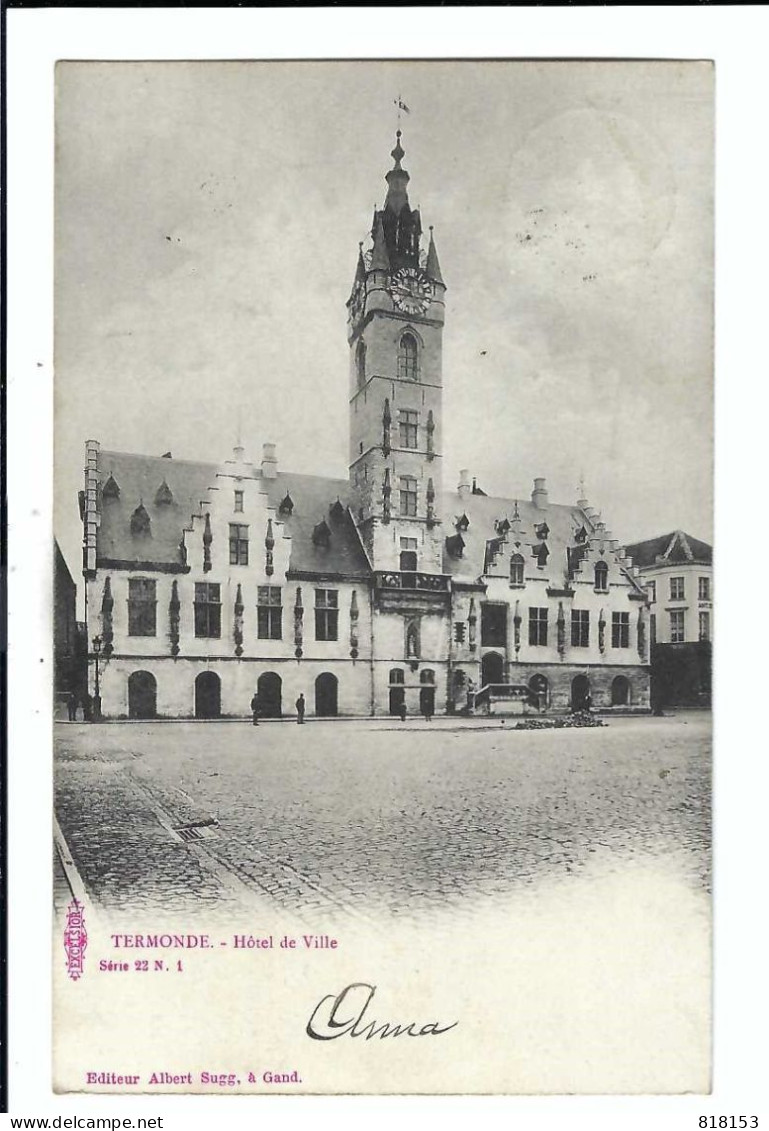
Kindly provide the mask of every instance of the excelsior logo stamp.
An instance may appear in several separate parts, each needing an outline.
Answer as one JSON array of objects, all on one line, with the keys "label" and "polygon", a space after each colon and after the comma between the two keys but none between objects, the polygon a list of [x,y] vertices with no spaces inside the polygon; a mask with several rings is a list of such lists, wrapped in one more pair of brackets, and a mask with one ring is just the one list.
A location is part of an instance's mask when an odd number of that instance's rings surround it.
[{"label": "excelsior logo stamp", "polygon": [[67,958],[67,972],[70,979],[77,980],[84,973],[84,957],[88,939],[83,912],[83,906],[77,899],[73,899],[68,906],[67,913],[67,922],[64,934],[64,947]]}]

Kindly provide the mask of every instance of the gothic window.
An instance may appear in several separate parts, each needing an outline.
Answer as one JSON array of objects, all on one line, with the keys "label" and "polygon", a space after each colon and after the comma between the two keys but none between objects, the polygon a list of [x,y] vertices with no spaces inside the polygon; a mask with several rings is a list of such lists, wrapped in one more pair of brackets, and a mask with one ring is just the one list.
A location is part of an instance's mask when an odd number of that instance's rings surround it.
[{"label": "gothic window", "polygon": [[418,445],[418,412],[410,410],[401,410],[399,423],[400,429],[400,447],[410,449],[416,449]]},{"label": "gothic window", "polygon": [[356,350],[355,358],[357,381],[357,385],[358,389],[362,389],[366,381],[366,346],[363,339],[359,339]]},{"label": "gothic window", "polygon": [[515,554],[511,556],[510,567],[510,583],[513,585],[524,585],[524,558],[519,554]]},{"label": "gothic window", "polygon": [[315,589],[315,639],[322,641],[334,641],[338,639],[338,591],[329,589]]},{"label": "gothic window", "polygon": [[572,647],[589,647],[589,610],[572,610],[571,617],[571,641]]},{"label": "gothic window", "polygon": [[195,582],[194,614],[195,630],[195,637],[214,638],[219,638],[221,634],[221,612],[220,585],[217,583]]},{"label": "gothic window", "polygon": [[156,582],[152,579],[129,579],[128,616],[128,636],[156,636]]},{"label": "gothic window", "polygon": [[229,529],[229,537],[230,565],[248,565],[248,525],[230,524]]},{"label": "gothic window", "polygon": [[608,564],[604,561],[598,561],[595,566],[595,591],[608,592]]},{"label": "gothic window", "polygon": [[234,490],[234,512],[242,513],[244,509],[244,490]]},{"label": "gothic window", "polygon": [[629,613],[623,612],[612,612],[612,648],[625,648],[629,647]]},{"label": "gothic window", "polygon": [[548,608],[529,608],[529,644],[533,646],[546,646],[548,641]]},{"label": "gothic window", "polygon": [[455,642],[460,644],[465,642],[466,626],[464,622],[455,622],[454,627],[454,638]]},{"label": "gothic window", "polygon": [[417,344],[415,337],[409,333],[404,333],[400,340],[398,354],[398,378],[408,380],[418,380],[418,361]]},{"label": "gothic window", "polygon": [[281,588],[277,586],[258,586],[257,598],[258,639],[282,640],[282,603]]},{"label": "gothic window", "polygon": [[404,516],[414,517],[417,513],[417,482],[415,478],[411,477],[400,477],[400,514]]},{"label": "gothic window", "polygon": [[505,647],[507,640],[507,612],[508,606],[502,604],[484,603],[481,607],[481,646],[498,647]]}]

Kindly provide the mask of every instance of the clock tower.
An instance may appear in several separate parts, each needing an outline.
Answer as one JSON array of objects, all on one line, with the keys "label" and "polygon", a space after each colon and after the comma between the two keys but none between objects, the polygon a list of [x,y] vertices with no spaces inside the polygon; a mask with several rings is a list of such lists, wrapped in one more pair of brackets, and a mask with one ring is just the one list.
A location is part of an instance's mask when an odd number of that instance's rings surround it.
[{"label": "clock tower", "polygon": [[397,583],[405,589],[430,587],[430,576],[442,573],[441,501],[442,497],[442,340],[445,288],[431,231],[426,252],[421,246],[423,233],[419,211],[410,207],[408,196],[409,173],[402,167],[403,152],[400,129],[392,154],[394,166],[386,175],[388,189],[382,209],[374,212],[369,250],[360,245],[355,281],[347,305],[350,354],[350,478],[353,489],[355,518],[375,571],[401,572]]}]

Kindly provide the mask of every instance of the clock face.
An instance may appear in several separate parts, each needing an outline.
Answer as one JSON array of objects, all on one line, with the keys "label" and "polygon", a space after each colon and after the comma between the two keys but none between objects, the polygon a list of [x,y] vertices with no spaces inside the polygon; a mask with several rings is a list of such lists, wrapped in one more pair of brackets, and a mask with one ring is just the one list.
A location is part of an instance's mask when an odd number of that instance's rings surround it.
[{"label": "clock face", "polygon": [[419,270],[415,268],[402,268],[393,275],[390,288],[394,304],[399,309],[411,315],[424,314],[430,305],[431,288],[427,277]]}]

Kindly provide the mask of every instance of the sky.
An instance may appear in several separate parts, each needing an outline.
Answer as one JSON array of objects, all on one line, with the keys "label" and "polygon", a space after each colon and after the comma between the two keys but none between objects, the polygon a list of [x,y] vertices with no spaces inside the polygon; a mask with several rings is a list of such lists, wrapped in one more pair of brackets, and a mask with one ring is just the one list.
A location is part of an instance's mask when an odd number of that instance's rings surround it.
[{"label": "sky", "polygon": [[623,544],[678,528],[712,541],[713,74],[709,63],[463,62],[59,63],[56,83],[55,530],[74,576],[79,578],[81,534],[77,506],[87,437],[107,448],[217,462],[228,457],[240,433],[248,457],[259,461],[263,441],[275,442],[280,469],[346,477],[348,405],[346,310],[360,240],[367,239],[374,205],[382,206],[400,96],[411,110],[401,120],[411,203],[434,232],[448,294],[444,338],[444,487],[452,487],[465,466],[488,494],[527,498],[535,476],[546,477],[552,502],[574,503],[582,479],[588,498]]}]

